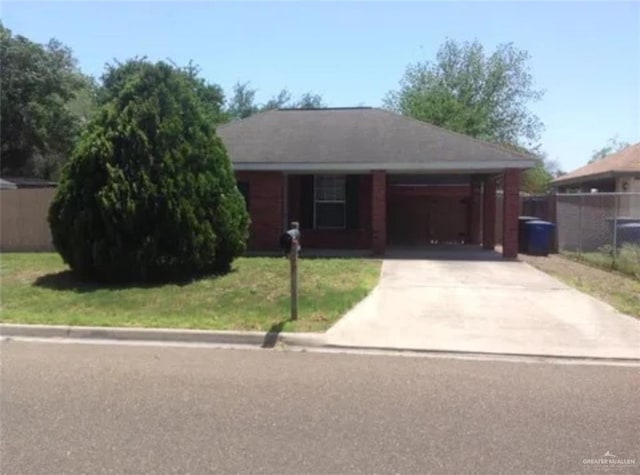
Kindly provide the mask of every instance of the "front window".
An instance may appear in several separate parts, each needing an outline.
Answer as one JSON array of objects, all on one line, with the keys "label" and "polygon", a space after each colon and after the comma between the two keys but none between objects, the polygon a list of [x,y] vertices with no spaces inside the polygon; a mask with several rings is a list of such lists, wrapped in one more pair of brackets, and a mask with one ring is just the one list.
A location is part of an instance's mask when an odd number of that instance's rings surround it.
[{"label": "front window", "polygon": [[344,229],[346,220],[345,189],[346,183],[345,176],[335,175],[319,175],[315,177],[315,211],[314,215],[315,219],[314,226],[317,229]]}]

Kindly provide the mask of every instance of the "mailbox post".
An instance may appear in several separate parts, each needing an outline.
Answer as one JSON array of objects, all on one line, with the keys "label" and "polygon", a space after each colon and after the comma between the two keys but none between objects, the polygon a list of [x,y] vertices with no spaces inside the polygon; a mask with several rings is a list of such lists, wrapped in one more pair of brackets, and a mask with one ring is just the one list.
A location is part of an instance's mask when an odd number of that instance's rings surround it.
[{"label": "mailbox post", "polygon": [[286,232],[291,237],[290,246],[288,250],[288,255],[290,263],[290,290],[291,294],[290,313],[291,311],[290,320],[297,320],[298,314],[298,255],[301,248],[300,245],[300,239],[299,222],[291,222],[291,229]]}]

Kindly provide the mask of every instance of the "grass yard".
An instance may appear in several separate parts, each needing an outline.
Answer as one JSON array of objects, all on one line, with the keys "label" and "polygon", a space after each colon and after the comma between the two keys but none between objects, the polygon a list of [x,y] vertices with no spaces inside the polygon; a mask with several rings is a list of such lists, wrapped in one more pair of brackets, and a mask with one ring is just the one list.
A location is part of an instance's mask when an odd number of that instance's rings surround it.
[{"label": "grass yard", "polygon": [[599,268],[577,261],[572,257],[557,254],[546,257],[538,257],[520,254],[518,258],[580,290],[608,303],[621,312],[640,318],[640,280],[619,272]]},{"label": "grass yard", "polygon": [[319,331],[328,328],[378,283],[381,261],[362,259],[300,259],[299,264],[299,319],[295,322],[289,322],[289,264],[286,258],[240,258],[234,262],[233,271],[225,276],[208,278],[181,285],[135,286],[110,286],[81,283],[74,279],[56,253],[9,253],[0,255],[0,321],[18,323],[99,326],[122,326],[236,330]]}]

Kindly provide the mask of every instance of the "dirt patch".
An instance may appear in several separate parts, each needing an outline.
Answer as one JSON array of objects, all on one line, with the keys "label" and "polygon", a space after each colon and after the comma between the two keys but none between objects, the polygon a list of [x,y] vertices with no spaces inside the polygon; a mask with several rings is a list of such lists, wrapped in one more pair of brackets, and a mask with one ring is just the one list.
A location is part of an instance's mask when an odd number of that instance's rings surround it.
[{"label": "dirt patch", "polygon": [[597,268],[571,260],[560,255],[551,255],[547,257],[543,257],[524,255],[519,255],[519,259],[537,268],[582,291],[607,302],[621,312],[640,318],[640,282],[632,278],[622,274]]}]

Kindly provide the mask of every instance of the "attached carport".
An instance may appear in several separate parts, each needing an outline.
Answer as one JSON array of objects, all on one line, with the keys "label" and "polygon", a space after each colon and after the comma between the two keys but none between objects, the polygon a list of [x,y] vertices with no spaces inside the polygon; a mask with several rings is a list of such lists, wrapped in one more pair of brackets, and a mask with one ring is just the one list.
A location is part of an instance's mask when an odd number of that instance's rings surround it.
[{"label": "attached carport", "polygon": [[481,245],[483,249],[494,250],[496,242],[496,196],[498,187],[503,189],[501,239],[504,257],[516,257],[518,246],[518,229],[520,169],[505,169],[500,171],[494,169],[479,173],[454,172],[427,174],[408,173],[388,175],[386,187],[387,245],[393,248],[418,248],[427,246],[456,244]]}]

